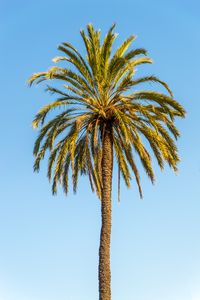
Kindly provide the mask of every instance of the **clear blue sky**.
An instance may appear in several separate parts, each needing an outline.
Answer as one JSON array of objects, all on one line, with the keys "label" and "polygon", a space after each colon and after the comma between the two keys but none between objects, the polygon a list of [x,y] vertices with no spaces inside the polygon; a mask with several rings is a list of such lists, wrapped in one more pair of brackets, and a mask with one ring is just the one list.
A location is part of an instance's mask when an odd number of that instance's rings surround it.
[{"label": "clear blue sky", "polygon": [[138,36],[135,46],[147,48],[154,61],[153,65],[141,69],[148,74],[155,74],[170,84],[176,97],[187,109],[187,119],[176,122],[182,134],[178,144],[182,161],[179,167],[180,171],[178,176],[170,172],[168,168],[162,174],[156,166],[157,181],[153,187],[143,173],[142,181],[145,199],[140,201],[135,183],[129,191],[122,185],[121,206],[117,205],[116,182],[114,178],[113,197],[112,259],[112,280],[113,300],[200,300],[200,146],[199,121],[200,101],[199,97],[200,77],[200,34],[199,1],[167,0],[135,1],[131,0],[117,1],[98,1],[87,0],[61,1],[42,0],[28,1],[0,0],[0,54],[1,116],[0,120],[1,136],[1,147],[0,164],[1,168],[0,193],[0,300],[91,300],[98,299],[97,267],[100,223],[100,203],[90,191],[87,180],[82,177],[77,195],[70,194],[67,199],[60,190],[57,197],[53,197],[46,176],[46,165],[44,161],[40,174],[34,174],[32,168],[33,163],[32,150],[37,133],[31,129],[31,122],[34,115],[41,106],[51,100],[41,87],[29,89],[26,83],[27,79],[32,73],[45,70],[52,65],[51,59],[58,55],[57,47],[60,42],[70,41],[81,51],[83,47],[79,34],[80,28],[91,22],[105,33],[113,21],[117,23],[118,43],[122,42],[124,38],[133,33]]}]

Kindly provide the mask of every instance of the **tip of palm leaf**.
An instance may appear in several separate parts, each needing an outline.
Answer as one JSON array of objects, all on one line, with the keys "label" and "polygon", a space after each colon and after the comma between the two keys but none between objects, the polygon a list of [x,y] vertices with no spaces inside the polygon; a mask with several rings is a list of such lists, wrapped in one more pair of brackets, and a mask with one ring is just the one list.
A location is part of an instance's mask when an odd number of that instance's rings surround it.
[{"label": "tip of palm leaf", "polygon": [[57,193],[57,188],[55,184],[53,184],[52,189],[52,195],[54,195],[54,197]]},{"label": "tip of palm leaf", "polygon": [[30,86],[32,86],[34,79],[33,80],[33,75],[27,80],[27,84]]},{"label": "tip of palm leaf", "polygon": [[90,21],[87,25],[87,29],[90,29],[88,30],[93,29],[94,29],[93,25]]},{"label": "tip of palm leaf", "polygon": [[180,117],[185,118],[187,114],[187,113],[185,109],[183,107],[182,109],[182,116]]},{"label": "tip of palm leaf", "polygon": [[56,63],[59,62],[60,58],[58,57],[56,57],[52,59],[52,62]]},{"label": "tip of palm leaf", "polygon": [[34,164],[33,168],[34,172],[37,172],[38,174],[39,170],[39,167]]},{"label": "tip of palm leaf", "polygon": [[178,175],[179,175],[179,171],[177,167],[174,171],[175,174]]},{"label": "tip of palm leaf", "polygon": [[34,129],[38,128],[38,122],[37,121],[33,121],[32,124],[32,128]]},{"label": "tip of palm leaf", "polygon": [[116,26],[116,22],[113,22],[112,27],[111,25],[110,31],[114,31],[113,30]]}]

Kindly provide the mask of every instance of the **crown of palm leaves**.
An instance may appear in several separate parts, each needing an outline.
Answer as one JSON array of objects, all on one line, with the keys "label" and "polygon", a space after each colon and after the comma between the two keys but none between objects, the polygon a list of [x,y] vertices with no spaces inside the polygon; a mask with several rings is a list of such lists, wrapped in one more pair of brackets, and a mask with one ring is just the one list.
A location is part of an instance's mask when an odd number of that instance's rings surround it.
[{"label": "crown of palm leaves", "polygon": [[[174,99],[171,91],[167,84],[155,76],[147,76],[139,78],[134,78],[137,65],[153,62],[147,55],[147,51],[143,48],[128,50],[135,37],[130,35],[111,56],[113,43],[117,36],[114,32],[114,24],[110,29],[101,44],[100,39],[100,31],[96,31],[91,23],[87,27],[87,35],[84,30],[80,31],[87,53],[86,60],[70,43],[62,43],[58,48],[64,55],[53,59],[54,62],[66,61],[67,67],[60,67],[54,66],[47,71],[33,74],[29,80],[31,86],[33,82],[37,83],[48,80],[57,80],[63,83],[62,89],[47,85],[47,90],[57,96],[53,103],[46,105],[37,113],[33,122],[33,127],[41,126],[38,138],[36,140],[34,150],[35,159],[34,170],[39,170],[41,160],[47,151],[50,151],[48,163],[48,178],[52,180],[52,192],[56,194],[58,182],[62,184],[64,191],[68,193],[68,183],[69,167],[72,171],[73,187],[75,193],[77,188],[78,176],[84,174],[88,175],[92,189],[101,199],[102,180],[101,176],[102,142],[107,124],[111,127],[113,147],[119,169],[127,186],[130,186],[131,175],[134,174],[139,189],[140,197],[142,193],[139,172],[135,162],[134,149],[152,183],[155,178],[152,166],[151,156],[144,144],[144,140],[147,140],[161,169],[163,169],[165,160],[176,172],[179,159],[177,149],[174,140],[179,137],[179,132],[174,124],[174,117],[184,117],[185,112],[182,106]],[[161,84],[166,90],[166,94],[150,90],[136,90],[137,84],[152,82]],[[62,112],[45,123],[47,115],[56,108],[61,108]]]}]

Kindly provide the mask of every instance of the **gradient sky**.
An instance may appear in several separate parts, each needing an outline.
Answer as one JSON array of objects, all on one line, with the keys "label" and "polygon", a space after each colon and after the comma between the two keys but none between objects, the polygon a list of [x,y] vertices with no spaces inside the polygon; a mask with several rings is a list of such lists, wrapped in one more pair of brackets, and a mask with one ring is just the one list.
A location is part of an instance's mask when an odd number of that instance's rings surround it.
[{"label": "gradient sky", "polygon": [[83,46],[79,33],[80,28],[85,28],[86,24],[91,22],[105,33],[113,22],[117,23],[116,30],[119,34],[116,45],[120,43],[129,35],[133,33],[138,36],[134,46],[147,48],[150,56],[154,59],[154,64],[141,67],[141,72],[157,75],[168,83],[174,92],[175,96],[187,109],[187,119],[176,122],[183,135],[178,143],[181,159],[178,176],[174,174],[167,168],[161,173],[156,166],[157,182],[153,187],[141,169],[144,199],[140,201],[135,182],[129,191],[122,185],[120,208],[117,203],[116,178],[114,178],[113,197],[112,258],[112,280],[113,300],[200,300],[200,148],[199,121],[200,101],[199,97],[200,77],[200,6],[199,1],[170,0],[166,1],[135,1],[131,0],[117,1],[98,1],[87,0],[61,1],[42,0],[28,1],[0,0],[0,54],[1,116],[0,120],[1,136],[1,147],[0,164],[1,168],[0,193],[0,300],[91,300],[98,299],[98,289],[97,272],[100,223],[100,203],[90,191],[87,179],[81,177],[78,193],[74,196],[71,192],[66,199],[61,189],[56,197],[52,197],[50,186],[46,177],[46,164],[44,160],[40,174],[34,174],[32,167],[33,163],[32,150],[37,133],[31,129],[31,122],[34,115],[42,105],[52,100],[49,95],[45,94],[41,86],[29,88],[26,83],[27,79],[32,73],[45,70],[52,65],[51,59],[59,54],[57,47],[60,42],[70,41],[82,52]]}]

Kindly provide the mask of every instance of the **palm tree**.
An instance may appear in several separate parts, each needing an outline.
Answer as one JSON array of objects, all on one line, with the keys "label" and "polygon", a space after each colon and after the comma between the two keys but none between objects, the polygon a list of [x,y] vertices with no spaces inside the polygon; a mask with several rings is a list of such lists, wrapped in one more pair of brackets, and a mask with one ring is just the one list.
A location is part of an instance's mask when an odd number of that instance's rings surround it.
[{"label": "palm tree", "polygon": [[[95,191],[101,202],[101,210],[102,224],[100,237],[99,258],[99,300],[111,300],[110,244],[111,230],[111,213],[112,209],[111,202],[112,178],[114,154],[118,165],[118,171],[129,188],[132,174],[135,178],[141,198],[142,194],[139,171],[135,162],[135,155],[138,156],[149,178],[153,183],[155,179],[151,161],[151,156],[146,147],[146,143],[150,146],[159,166],[163,170],[165,161],[176,172],[179,159],[177,149],[174,141],[179,137],[179,133],[174,124],[175,117],[185,117],[185,112],[182,106],[174,99],[171,91],[167,84],[154,76],[148,76],[135,78],[136,66],[153,62],[147,55],[147,51],[142,48],[127,51],[135,37],[130,35],[112,55],[112,46],[117,35],[113,32],[115,25],[111,27],[101,43],[100,38],[100,30],[96,31],[91,23],[87,27],[87,34],[84,30],[80,31],[86,51],[86,59],[69,43],[62,43],[58,48],[64,55],[52,60],[56,63],[62,61],[64,65],[60,67],[54,66],[47,71],[33,74],[29,80],[30,85],[34,82],[38,84],[43,81],[58,80],[62,85],[61,89],[48,85],[46,90],[57,96],[53,102],[43,107],[36,115],[33,121],[33,127],[37,128],[40,124],[41,128],[35,143],[34,150],[35,159],[34,170],[39,172],[40,162],[47,151],[49,153],[48,166],[48,177],[52,182],[52,191],[54,195],[57,191],[57,184],[61,184],[66,194],[68,193],[68,174],[72,174],[73,189],[76,193],[79,175],[88,175],[92,191]],[[161,84],[167,93],[150,90],[136,90],[137,85],[150,82]],[[57,108],[61,109],[58,114],[53,116],[45,123],[47,115]],[[72,69],[68,67],[71,63]],[[66,68],[65,63],[69,63]]]}]

